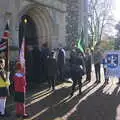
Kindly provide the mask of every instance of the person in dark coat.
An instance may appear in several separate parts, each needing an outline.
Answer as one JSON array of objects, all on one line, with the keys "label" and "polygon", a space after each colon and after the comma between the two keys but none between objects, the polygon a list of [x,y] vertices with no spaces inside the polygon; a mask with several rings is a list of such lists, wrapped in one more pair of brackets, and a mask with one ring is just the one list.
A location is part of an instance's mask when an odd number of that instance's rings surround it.
[{"label": "person in dark coat", "polygon": [[105,55],[104,55],[102,60],[104,73],[105,83],[108,84],[109,78],[109,76],[108,78],[106,71],[107,73],[107,59]]},{"label": "person in dark coat", "polygon": [[86,73],[86,81],[89,81],[90,83],[91,79],[91,67],[92,69],[91,58],[90,50],[91,49],[87,48],[85,54],[85,59]]},{"label": "person in dark coat", "polygon": [[16,65],[16,71],[14,77],[13,75],[14,87],[15,93],[14,97],[16,104],[16,116],[19,117],[27,118],[28,116],[27,112],[26,114],[25,101],[26,88],[27,82],[26,81],[26,77],[24,73],[25,70],[23,65],[19,62],[17,62]]},{"label": "person in dark coat", "polygon": [[49,88],[51,88],[52,86],[52,90],[55,90],[55,82],[57,71],[57,64],[56,60],[54,56],[54,51],[52,51],[48,59],[48,63],[47,61],[48,65],[48,71],[47,76],[48,74],[48,80]]},{"label": "person in dark coat", "polygon": [[100,70],[101,66],[102,58],[102,53],[101,55],[100,49],[96,49],[94,52],[94,63],[95,69],[96,79],[96,83],[100,83],[101,75],[100,71],[101,69]]},{"label": "person in dark coat", "polygon": [[32,71],[31,69],[32,73],[31,72],[33,79],[34,82],[38,83],[42,82],[40,80],[41,76],[40,72],[41,68],[40,70],[41,66],[40,61],[40,51],[38,47],[36,45],[33,49],[32,54],[32,61],[31,59],[32,63],[31,61],[32,65]]},{"label": "person in dark coat", "polygon": [[50,51],[48,47],[48,43],[47,42],[43,44],[40,54],[40,58],[41,70],[42,70],[41,73],[42,77],[41,75],[43,81],[45,82],[48,78],[47,77],[47,71],[48,67],[47,62],[49,60],[47,60],[50,54]]},{"label": "person in dark coat", "polygon": [[62,48],[60,48],[58,54],[57,59],[58,69],[59,75],[59,79],[62,81],[64,81],[64,72],[65,58],[65,50]]},{"label": "person in dark coat", "polygon": [[75,50],[76,51],[72,51],[70,60],[71,68],[71,75],[73,82],[71,96],[73,96],[75,88],[76,84],[77,86],[77,81],[79,85],[79,94],[83,93],[81,92],[82,84],[82,80],[81,82],[82,78],[83,74],[84,76],[85,70],[85,65],[82,54],[80,53],[82,52],[79,52]]}]

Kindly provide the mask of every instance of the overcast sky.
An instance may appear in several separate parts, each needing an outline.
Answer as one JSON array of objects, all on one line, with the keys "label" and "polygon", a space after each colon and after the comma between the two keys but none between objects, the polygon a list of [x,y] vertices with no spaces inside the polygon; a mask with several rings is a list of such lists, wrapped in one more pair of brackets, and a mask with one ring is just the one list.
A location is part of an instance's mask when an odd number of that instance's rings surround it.
[{"label": "overcast sky", "polygon": [[[113,12],[114,20],[116,21],[115,24],[115,26],[118,22],[119,20],[120,22],[120,0],[113,0]],[[107,28],[105,28],[109,30],[107,31],[109,34],[110,35],[116,35],[117,32],[116,29],[113,29],[116,27],[112,26],[111,27],[110,26]]]},{"label": "overcast sky", "polygon": [[116,20],[119,21],[120,21],[120,0],[114,0],[115,3],[113,12]]}]

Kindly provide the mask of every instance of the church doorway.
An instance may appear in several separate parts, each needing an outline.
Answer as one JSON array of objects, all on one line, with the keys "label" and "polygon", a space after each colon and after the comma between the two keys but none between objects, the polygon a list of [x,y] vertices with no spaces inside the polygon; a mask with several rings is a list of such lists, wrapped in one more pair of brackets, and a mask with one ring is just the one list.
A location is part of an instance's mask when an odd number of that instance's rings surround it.
[{"label": "church doorway", "polygon": [[26,68],[26,76],[29,82],[39,82],[40,80],[40,55],[39,46],[37,38],[37,34],[36,25],[33,19],[28,15],[24,15],[21,17],[21,21],[19,25],[19,47],[21,47],[21,44],[24,36],[25,40],[25,52]]},{"label": "church doorway", "polygon": [[27,15],[23,15],[21,18],[21,21],[19,27],[19,44],[21,47],[21,42],[24,36],[26,40],[26,42],[27,45],[32,45],[33,46],[37,45],[37,37],[36,26],[34,22],[31,17]]}]

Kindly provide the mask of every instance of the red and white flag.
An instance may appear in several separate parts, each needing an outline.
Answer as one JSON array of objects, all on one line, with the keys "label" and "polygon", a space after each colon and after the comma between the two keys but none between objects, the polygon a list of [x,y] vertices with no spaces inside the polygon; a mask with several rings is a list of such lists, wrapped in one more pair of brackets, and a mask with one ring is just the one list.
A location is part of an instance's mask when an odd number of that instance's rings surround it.
[{"label": "red and white flag", "polygon": [[24,36],[22,42],[19,55],[19,59],[21,64],[24,68],[24,72],[25,70],[25,41]]},{"label": "red and white flag", "polygon": [[10,35],[9,30],[9,26],[8,21],[5,27],[3,35],[1,39],[0,40],[0,52],[4,52],[3,51],[7,52],[8,50],[8,40]]}]

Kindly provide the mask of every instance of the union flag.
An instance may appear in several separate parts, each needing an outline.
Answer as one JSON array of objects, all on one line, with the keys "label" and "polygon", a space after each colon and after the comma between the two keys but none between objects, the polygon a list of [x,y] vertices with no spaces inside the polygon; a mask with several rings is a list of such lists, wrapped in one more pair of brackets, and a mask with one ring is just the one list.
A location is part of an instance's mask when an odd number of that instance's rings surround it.
[{"label": "union flag", "polygon": [[0,41],[0,52],[4,52],[3,51],[7,52],[8,50],[8,39],[10,35],[9,30],[9,28],[8,21],[5,27],[3,35]]}]

